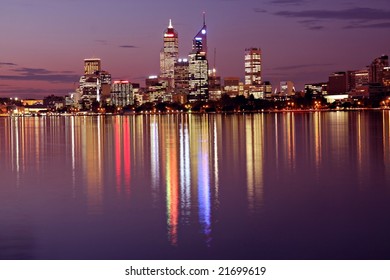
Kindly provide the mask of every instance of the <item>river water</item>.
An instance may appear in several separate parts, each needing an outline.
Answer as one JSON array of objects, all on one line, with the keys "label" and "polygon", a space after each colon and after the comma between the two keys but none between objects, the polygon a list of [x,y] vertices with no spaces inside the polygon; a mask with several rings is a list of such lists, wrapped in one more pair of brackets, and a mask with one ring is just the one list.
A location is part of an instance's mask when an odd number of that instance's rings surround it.
[{"label": "river water", "polygon": [[354,259],[390,259],[390,116],[389,111],[274,113],[246,115],[162,115],[0,118],[0,259]]}]

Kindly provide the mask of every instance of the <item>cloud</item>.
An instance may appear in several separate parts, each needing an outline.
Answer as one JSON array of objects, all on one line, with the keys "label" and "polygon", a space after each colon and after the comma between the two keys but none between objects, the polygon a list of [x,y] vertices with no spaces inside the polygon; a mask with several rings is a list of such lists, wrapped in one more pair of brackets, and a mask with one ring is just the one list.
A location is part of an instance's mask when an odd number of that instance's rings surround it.
[{"label": "cloud", "polygon": [[378,29],[384,28],[382,29],[390,28],[390,22],[385,22],[383,23],[365,24],[352,24],[345,27],[343,28],[348,29],[362,29],[360,28],[366,29],[375,28],[373,29],[380,28]]},{"label": "cloud", "polygon": [[20,68],[12,70],[15,72],[23,73],[22,74],[27,76],[28,75],[37,75],[48,74],[53,73],[53,72],[46,69],[38,68]]},{"label": "cloud", "polygon": [[267,10],[258,8],[254,8],[254,11],[257,13],[267,13]]},{"label": "cloud", "polygon": [[118,47],[122,48],[138,48],[136,46],[132,45],[122,45]]},{"label": "cloud", "polygon": [[307,26],[305,27],[311,30],[320,30],[326,28],[322,25],[319,24],[323,22],[322,21],[314,19],[308,19],[306,20],[302,20],[297,22]]},{"label": "cloud", "polygon": [[8,62],[0,62],[0,67],[3,66],[17,66],[17,64]]},{"label": "cloud", "polygon": [[96,41],[95,39],[95,42],[100,43],[102,45],[108,45],[108,41],[106,40],[97,39]]},{"label": "cloud", "polygon": [[373,28],[389,28],[389,23],[370,23],[376,21],[390,20],[390,10],[370,8],[361,8],[357,7],[355,8],[351,8],[339,10],[315,10],[283,11],[275,12],[274,15],[289,18],[303,19],[297,22],[303,24],[307,28],[311,30],[320,30],[326,28],[322,23],[326,21],[334,20],[345,21],[350,24],[343,29]]},{"label": "cloud", "polygon": [[307,28],[311,30],[321,30],[325,28],[324,26],[308,26]]},{"label": "cloud", "polygon": [[304,64],[294,65],[279,67],[269,69],[272,70],[291,70],[307,68],[317,67],[332,66],[335,64],[325,63],[314,63],[312,64]]},{"label": "cloud", "polygon": [[16,96],[20,98],[41,98],[52,94],[57,95],[65,95],[69,93],[69,89],[57,89],[53,90],[53,89],[32,88],[13,88],[5,89],[7,88],[3,89],[2,88],[1,96]]},{"label": "cloud", "polygon": [[0,79],[6,80],[27,81],[44,81],[56,83],[62,83],[77,82],[80,76],[75,74],[70,71],[63,71],[61,72],[51,71],[47,69],[37,68],[28,68],[24,67],[23,68],[11,69],[19,75],[0,75]]},{"label": "cloud", "polygon": [[270,1],[269,3],[274,4],[282,4],[286,5],[284,4],[296,5],[300,5],[306,2],[306,0],[272,0],[274,1]]},{"label": "cloud", "polygon": [[280,11],[275,13],[275,15],[280,16],[291,18],[300,18],[323,19],[332,19],[348,21],[353,20],[371,21],[384,20],[390,20],[390,11],[386,10],[369,8],[351,8],[337,11],[331,10],[316,10],[294,11]]}]

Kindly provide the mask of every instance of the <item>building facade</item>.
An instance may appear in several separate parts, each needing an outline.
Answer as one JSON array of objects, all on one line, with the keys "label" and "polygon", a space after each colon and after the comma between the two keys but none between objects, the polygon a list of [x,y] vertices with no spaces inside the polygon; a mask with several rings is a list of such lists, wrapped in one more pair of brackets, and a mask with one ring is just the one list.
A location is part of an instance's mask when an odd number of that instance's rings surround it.
[{"label": "building facade", "polygon": [[208,101],[208,71],[207,48],[207,29],[206,24],[204,19],[203,25],[201,29],[195,36],[193,39],[192,50],[189,56],[189,91],[188,100],[189,102],[202,101]]},{"label": "building facade", "polygon": [[261,49],[259,48],[249,48],[245,50],[245,85],[250,85],[259,86],[262,84],[262,80],[261,53]]},{"label": "building facade", "polygon": [[178,59],[179,50],[178,45],[178,35],[177,31],[173,28],[171,19],[168,27],[165,31],[163,37],[163,48],[160,53],[160,77],[168,80],[170,89],[174,89],[174,70],[175,64]]},{"label": "building facade", "polygon": [[183,94],[188,95],[189,91],[189,64],[188,59],[178,59],[174,66],[174,93],[177,94]]},{"label": "building facade", "polygon": [[101,71],[101,60],[98,58],[90,58],[88,59],[84,59],[84,75],[92,75],[96,73],[94,72],[98,72]]},{"label": "building facade", "polygon": [[383,75],[384,69],[385,67],[389,67],[389,63],[388,56],[386,55],[382,55],[382,56],[375,59],[374,60],[370,65],[369,68],[369,82],[372,83],[377,83],[382,84],[383,82]]},{"label": "building facade", "polygon": [[119,107],[123,107],[134,104],[133,88],[131,83],[128,81],[123,80],[113,81],[111,92],[111,100],[113,105]]},{"label": "building facade", "polygon": [[349,90],[348,81],[348,77],[347,72],[334,72],[336,73],[332,73],[329,77],[328,84],[328,93],[329,95],[346,94]]}]

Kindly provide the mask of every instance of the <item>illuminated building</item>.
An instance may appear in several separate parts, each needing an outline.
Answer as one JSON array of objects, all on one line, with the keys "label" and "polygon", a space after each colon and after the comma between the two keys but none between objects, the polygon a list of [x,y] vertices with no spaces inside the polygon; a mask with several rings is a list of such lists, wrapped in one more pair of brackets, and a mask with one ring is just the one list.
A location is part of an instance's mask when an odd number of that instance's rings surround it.
[{"label": "illuminated building", "polygon": [[146,95],[149,97],[147,98],[149,102],[166,102],[164,101],[170,102],[172,98],[171,94],[167,94],[168,83],[168,79],[164,78],[161,78],[157,76],[150,76],[145,80],[146,88]]},{"label": "illuminated building", "polygon": [[175,94],[188,94],[189,90],[189,64],[188,59],[178,59],[174,66],[174,80]]},{"label": "illuminated building", "polygon": [[91,58],[89,59],[84,59],[84,75],[90,75],[95,74],[95,72],[101,71],[101,60],[98,58]]},{"label": "illuminated building", "polygon": [[82,104],[88,109],[90,109],[92,103],[95,101],[99,102],[104,101],[110,97],[111,89],[111,74],[106,71],[101,71],[101,60],[97,58],[92,59],[84,59],[84,75],[80,77],[79,84],[79,90],[82,94],[81,99]]},{"label": "illuminated building", "polygon": [[310,90],[311,91],[313,95],[326,95],[327,93],[327,83],[323,82],[322,83],[318,83],[306,84],[304,85],[305,89],[305,93],[306,92]]},{"label": "illuminated building", "polygon": [[172,25],[172,21],[170,19],[169,25],[164,34],[164,41],[163,48],[160,53],[160,77],[168,80],[169,85],[170,89],[174,87],[174,70],[175,64],[178,59],[178,34]]},{"label": "illuminated building", "polygon": [[261,86],[262,88],[262,93],[263,91],[264,98],[271,98],[272,96],[272,83],[271,85],[270,81],[264,81]]},{"label": "illuminated building", "polygon": [[115,81],[112,85],[111,96],[112,104],[116,106],[122,107],[133,104],[134,102],[133,93],[133,89],[132,84],[128,81],[118,80],[120,81]]},{"label": "illuminated building", "polygon": [[96,74],[98,75],[100,82],[101,89],[100,90],[100,95],[101,99],[100,100],[104,102],[105,100],[109,99],[111,94],[111,90],[112,78],[110,73],[106,71],[97,71]]},{"label": "illuminated building", "polygon": [[281,82],[280,83],[280,95],[284,97],[289,97],[295,95],[295,91],[294,84],[292,81],[283,81]]},{"label": "illuminated building", "polygon": [[387,88],[388,92],[390,89],[390,67],[384,67],[383,72],[383,78],[382,83],[383,81],[383,86]]},{"label": "illuminated building", "polygon": [[224,80],[224,93],[230,96],[230,97],[234,97],[238,95],[240,95],[240,79],[237,77],[225,77]]},{"label": "illuminated building", "polygon": [[245,85],[253,85],[260,86],[262,82],[261,71],[261,49],[259,48],[249,48],[245,50]]},{"label": "illuminated building", "polygon": [[350,90],[354,90],[354,89],[363,85],[369,83],[369,70],[367,69],[360,69],[362,70],[353,71],[349,72],[349,84],[348,86]]},{"label": "illuminated building", "polygon": [[100,102],[100,92],[101,86],[99,78],[97,75],[85,75],[80,78],[80,90],[82,93],[81,101],[83,105],[86,109],[90,109],[94,101]]},{"label": "illuminated building", "polygon": [[221,81],[221,77],[216,75],[216,71],[214,68],[209,75],[209,100],[211,100],[215,101],[220,99],[222,95],[222,88]]},{"label": "illuminated building", "polygon": [[188,101],[192,102],[199,101],[208,101],[208,71],[207,48],[207,28],[205,22],[205,16],[204,18],[203,26],[201,29],[196,35],[193,40],[192,51],[189,56],[189,90]]},{"label": "illuminated building", "polygon": [[386,55],[382,55],[381,57],[377,58],[373,61],[369,67],[369,82],[372,83],[377,83],[382,84],[383,82],[383,74],[384,68],[389,66],[388,56]]}]

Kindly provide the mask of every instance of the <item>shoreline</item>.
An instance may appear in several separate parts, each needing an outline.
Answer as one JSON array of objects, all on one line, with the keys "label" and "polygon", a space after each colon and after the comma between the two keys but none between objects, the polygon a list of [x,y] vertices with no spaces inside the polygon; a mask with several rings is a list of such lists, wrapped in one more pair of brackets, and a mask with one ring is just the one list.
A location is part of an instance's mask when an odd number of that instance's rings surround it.
[{"label": "shoreline", "polygon": [[22,114],[0,114],[0,117],[22,118],[39,117],[52,117],[85,116],[120,116],[143,115],[179,115],[183,114],[206,115],[213,115],[217,114],[226,115],[235,115],[258,114],[283,113],[304,113],[327,112],[340,112],[363,111],[386,111],[390,110],[390,108],[347,108],[331,109],[325,108],[327,109],[284,109],[280,110],[274,109],[267,109],[252,111],[247,111],[243,110],[237,111],[230,111],[208,112],[195,112],[191,111],[187,112],[180,111],[160,112],[145,111],[137,112],[110,113],[81,112],[73,113],[38,113],[30,114],[32,113]]}]

